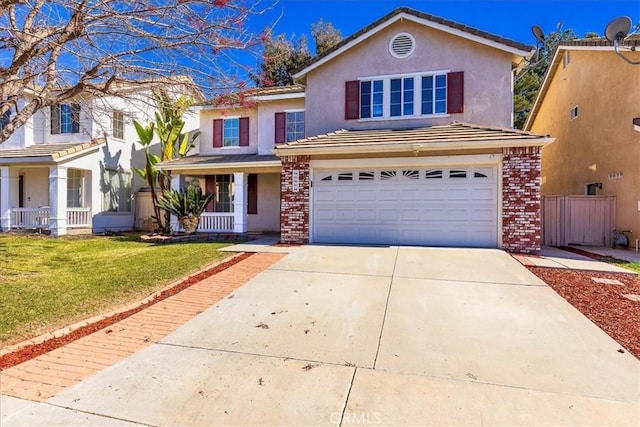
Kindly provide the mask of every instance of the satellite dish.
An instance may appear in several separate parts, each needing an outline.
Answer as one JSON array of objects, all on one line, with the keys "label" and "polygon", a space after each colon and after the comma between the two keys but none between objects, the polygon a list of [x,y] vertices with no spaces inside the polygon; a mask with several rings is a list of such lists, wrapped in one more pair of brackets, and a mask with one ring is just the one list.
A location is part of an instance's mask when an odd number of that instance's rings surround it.
[{"label": "satellite dish", "polygon": [[631,28],[632,22],[630,18],[626,16],[622,16],[614,19],[606,26],[605,31],[605,35],[606,39],[610,42],[621,41],[625,39],[629,33]]},{"label": "satellite dish", "polygon": [[536,39],[538,43],[543,43],[545,38],[544,33],[541,27],[536,25],[533,25],[531,29],[533,34]]}]

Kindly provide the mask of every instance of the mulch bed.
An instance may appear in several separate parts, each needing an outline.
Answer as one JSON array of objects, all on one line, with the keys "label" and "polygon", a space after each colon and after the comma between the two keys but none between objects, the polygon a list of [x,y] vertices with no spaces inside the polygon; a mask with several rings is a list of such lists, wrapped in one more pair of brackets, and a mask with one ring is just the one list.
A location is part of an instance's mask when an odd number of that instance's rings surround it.
[{"label": "mulch bed", "polygon": [[114,315],[97,322],[79,328],[66,335],[48,340],[41,343],[30,345],[22,348],[14,352],[3,355],[0,359],[0,371],[11,367],[63,346],[71,342],[110,326],[150,306],[178,293],[187,288],[236,264],[252,255],[252,253],[244,253],[227,261],[226,260],[209,269],[188,277],[171,288],[164,290],[149,301],[137,307]]},{"label": "mulch bed", "polygon": [[[637,275],[620,273],[612,273],[537,267],[528,267],[530,271],[544,281],[566,300],[602,329],[635,357],[640,359],[640,301],[632,301],[622,295],[640,295],[640,280]],[[618,280],[622,285],[598,283],[591,278]]]}]

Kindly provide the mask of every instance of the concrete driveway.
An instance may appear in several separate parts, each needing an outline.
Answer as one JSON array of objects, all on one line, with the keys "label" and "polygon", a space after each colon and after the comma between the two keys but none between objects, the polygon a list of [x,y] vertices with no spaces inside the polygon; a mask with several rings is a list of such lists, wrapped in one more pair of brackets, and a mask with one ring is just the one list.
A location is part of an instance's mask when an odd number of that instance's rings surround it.
[{"label": "concrete driveway", "polygon": [[227,298],[154,345],[41,404],[9,403],[28,406],[18,416],[3,420],[3,425],[24,425],[47,419],[49,424],[124,425],[365,425],[638,425],[640,421],[640,362],[626,352],[619,352],[620,346],[505,252],[496,250],[427,248],[308,246],[297,249]]}]

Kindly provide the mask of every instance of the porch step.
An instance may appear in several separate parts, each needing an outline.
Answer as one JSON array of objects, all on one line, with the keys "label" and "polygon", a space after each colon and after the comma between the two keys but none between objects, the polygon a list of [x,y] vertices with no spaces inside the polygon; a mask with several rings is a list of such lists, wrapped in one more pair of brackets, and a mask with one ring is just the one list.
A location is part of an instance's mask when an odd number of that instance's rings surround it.
[{"label": "porch step", "polygon": [[154,234],[141,236],[139,241],[144,242],[158,244],[164,244],[186,242],[231,242],[238,243],[247,241],[248,237],[247,233],[211,232],[205,232],[189,235],[170,235],[172,236]]}]

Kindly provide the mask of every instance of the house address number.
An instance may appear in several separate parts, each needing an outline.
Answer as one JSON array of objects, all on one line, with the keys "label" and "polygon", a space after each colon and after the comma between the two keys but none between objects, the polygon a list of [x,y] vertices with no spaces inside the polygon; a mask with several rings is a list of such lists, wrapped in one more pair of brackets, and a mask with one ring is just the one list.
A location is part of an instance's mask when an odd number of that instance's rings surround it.
[{"label": "house address number", "polygon": [[292,175],[292,192],[296,193],[299,192],[300,182],[300,171],[298,170],[293,170]]}]

